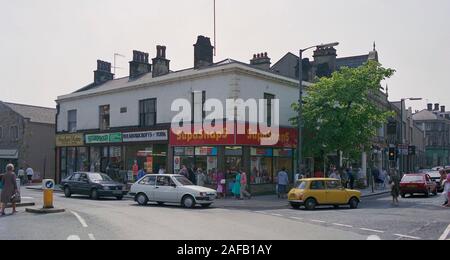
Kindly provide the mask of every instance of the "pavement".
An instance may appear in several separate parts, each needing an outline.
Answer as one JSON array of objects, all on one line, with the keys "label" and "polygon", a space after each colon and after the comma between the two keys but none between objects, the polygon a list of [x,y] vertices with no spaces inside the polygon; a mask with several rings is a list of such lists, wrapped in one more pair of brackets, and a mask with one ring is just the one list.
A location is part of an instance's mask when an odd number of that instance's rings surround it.
[{"label": "pavement", "polygon": [[[19,214],[0,217],[0,239],[63,240],[93,240],[98,239],[105,240],[134,239],[143,240],[156,239],[167,240],[171,239],[184,240],[353,240],[379,239],[386,240],[450,240],[450,209],[441,207],[443,195],[427,198],[421,196],[409,197],[400,200],[400,207],[392,206],[390,196],[386,194],[366,197],[355,211],[344,207],[337,209],[331,207],[321,207],[315,211],[297,210],[289,208],[286,203],[271,196],[261,196],[248,201],[238,201],[230,199],[218,200],[210,209],[185,209],[175,205],[160,206],[153,204],[142,208],[130,200],[118,201],[114,199],[105,199],[94,201],[82,196],[67,198],[61,193],[55,193],[55,207],[65,208],[67,212],[51,215],[39,215],[26,213],[24,208],[19,208]],[[42,205],[42,192],[25,189],[21,195],[28,200],[36,202],[38,208]]]}]

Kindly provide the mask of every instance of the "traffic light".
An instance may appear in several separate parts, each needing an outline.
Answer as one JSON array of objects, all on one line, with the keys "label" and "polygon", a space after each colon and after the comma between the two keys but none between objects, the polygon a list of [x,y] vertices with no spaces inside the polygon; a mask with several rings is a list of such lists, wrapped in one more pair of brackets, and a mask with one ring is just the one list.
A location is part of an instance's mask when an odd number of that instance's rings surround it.
[{"label": "traffic light", "polygon": [[395,161],[396,159],[396,148],[391,147],[390,149],[389,147],[389,160],[391,161]]}]

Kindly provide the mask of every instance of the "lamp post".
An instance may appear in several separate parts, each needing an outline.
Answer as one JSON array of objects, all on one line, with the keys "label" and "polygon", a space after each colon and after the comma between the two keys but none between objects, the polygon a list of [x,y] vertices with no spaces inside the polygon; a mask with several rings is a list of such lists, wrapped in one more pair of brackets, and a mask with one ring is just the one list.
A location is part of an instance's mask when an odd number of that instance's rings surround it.
[{"label": "lamp post", "polygon": [[[417,101],[424,100],[421,98],[402,98],[401,101],[401,110],[400,135],[402,150],[403,150],[405,142],[404,137],[404,135],[403,122],[405,101],[407,100],[412,101]],[[399,169],[401,176],[403,173],[403,154],[401,153],[399,157]]]},{"label": "lamp post", "polygon": [[302,69],[303,52],[313,48],[330,48],[339,45],[339,42],[334,42],[336,43],[332,43],[312,46],[304,49],[300,49],[299,54],[298,68],[299,72],[299,101],[298,114],[298,134],[297,157],[297,169],[298,173],[300,173],[303,162],[302,157],[302,129],[303,125],[302,118],[303,94],[303,67]]}]

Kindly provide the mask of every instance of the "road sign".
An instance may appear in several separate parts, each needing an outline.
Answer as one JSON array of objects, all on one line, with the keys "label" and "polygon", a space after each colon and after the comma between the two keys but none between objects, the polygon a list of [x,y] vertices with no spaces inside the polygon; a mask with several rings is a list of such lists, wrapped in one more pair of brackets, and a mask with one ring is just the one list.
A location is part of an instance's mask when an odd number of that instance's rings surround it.
[{"label": "road sign", "polygon": [[49,179],[45,179],[44,181],[43,179],[42,188],[45,190],[54,190],[55,184],[54,180]]}]

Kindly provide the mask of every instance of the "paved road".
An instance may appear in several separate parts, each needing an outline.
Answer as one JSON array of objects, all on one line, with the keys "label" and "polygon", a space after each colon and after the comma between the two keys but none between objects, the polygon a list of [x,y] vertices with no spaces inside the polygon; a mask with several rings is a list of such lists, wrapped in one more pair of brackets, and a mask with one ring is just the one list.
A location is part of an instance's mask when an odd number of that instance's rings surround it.
[{"label": "paved road", "polygon": [[[91,240],[98,239],[166,239],[196,240],[211,239],[241,240],[316,239],[349,239],[353,240],[378,239],[440,239],[450,222],[450,210],[439,207],[442,198],[415,198],[403,200],[400,208],[391,207],[387,197],[372,198],[365,201],[360,209],[356,210],[341,209],[337,210],[326,208],[311,212],[278,207],[255,210],[239,208],[184,209],[176,206],[156,206],[138,207],[134,202],[110,200],[92,201],[84,197],[65,198],[60,194],[55,194],[55,206],[67,208],[67,213],[41,216],[26,213],[21,208],[19,215],[0,217],[0,239],[56,239],[60,240],[71,239]],[[34,191],[23,191],[23,196],[28,200],[34,199],[36,203],[40,204],[41,193]]]}]

